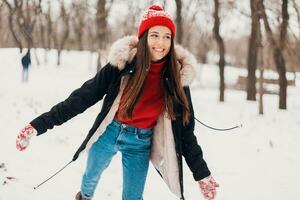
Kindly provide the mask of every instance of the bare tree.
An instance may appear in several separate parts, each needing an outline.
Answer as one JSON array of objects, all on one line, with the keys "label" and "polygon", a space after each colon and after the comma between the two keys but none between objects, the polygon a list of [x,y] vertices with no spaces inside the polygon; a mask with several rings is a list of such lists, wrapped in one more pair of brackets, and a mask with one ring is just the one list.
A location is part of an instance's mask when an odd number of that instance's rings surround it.
[{"label": "bare tree", "polygon": [[108,29],[107,20],[108,14],[112,4],[113,4],[113,1],[110,2],[110,6],[108,8],[107,3],[107,1],[105,0],[98,0],[97,3],[96,21],[97,33],[97,41],[98,47],[97,54],[98,52],[97,65],[97,71],[100,71],[102,65],[101,62],[102,55],[101,57],[102,52],[105,48],[105,47],[108,42]]},{"label": "bare tree", "polygon": [[[296,67],[294,66],[298,65],[295,63],[299,63],[300,59],[299,49],[298,52],[295,44],[293,48],[292,45],[288,45],[288,47],[286,48],[288,56],[289,56],[289,60],[292,60],[292,65],[291,63],[292,69],[292,71],[294,75],[294,81],[296,82],[297,75],[296,71]],[[291,0],[292,4],[296,14],[298,25],[299,30],[298,31],[298,36],[296,36],[295,34],[291,34],[294,36],[295,43],[296,45],[297,41],[300,41],[300,7],[299,0],[297,3],[295,0]],[[292,31],[291,33],[293,33]]]},{"label": "bare tree", "polygon": [[[212,35],[206,32],[202,32],[199,38],[199,41],[197,43],[199,48],[197,48],[197,54],[196,54],[199,59],[201,63],[207,63],[207,56],[208,52],[212,49],[211,48],[213,42],[213,38]],[[189,41],[193,42],[195,41],[191,40]]]},{"label": "bare tree", "polygon": [[49,49],[51,48],[51,41],[52,39],[54,44],[55,42],[54,43],[55,36],[53,34],[53,20],[51,14],[52,10],[51,9],[51,4],[49,0],[48,2],[48,8],[46,14],[45,12],[46,24],[46,33],[47,37],[46,44],[46,48]]},{"label": "bare tree", "polygon": [[58,35],[59,37],[57,49],[57,54],[58,54],[57,59],[57,63],[58,67],[60,65],[61,57],[61,52],[64,48],[67,40],[69,36],[69,12],[68,14],[65,8],[65,2],[61,0],[60,3],[60,16],[59,16],[56,29],[59,32],[55,35]]},{"label": "bare tree", "polygon": [[[38,1],[32,0],[33,1],[27,0],[26,0],[25,5],[23,0],[14,0],[14,4],[10,4],[7,0],[4,0],[4,2],[7,6],[8,7],[10,12],[9,17],[9,26],[14,39],[19,48],[21,53],[24,46],[25,46],[30,50],[34,45],[33,35],[34,27],[36,23],[37,17],[41,12],[41,0],[36,0]],[[39,60],[36,54],[36,52],[34,52],[34,53],[36,60],[38,66],[39,64]]]},{"label": "bare tree", "polygon": [[106,9],[106,0],[98,0],[97,3],[96,21],[97,29],[97,33],[98,43],[99,48],[103,48],[105,43],[106,42],[102,40],[108,39],[107,38],[107,23],[108,9]]},{"label": "bare tree", "polygon": [[222,103],[224,101],[225,85],[224,69],[225,67],[225,47],[223,39],[220,35],[219,31],[220,25],[219,13],[219,9],[220,3],[219,5],[219,0],[214,0],[214,15],[213,13],[214,19],[214,25],[213,30],[214,36],[217,42],[219,50],[219,67],[220,83],[219,87],[220,91],[219,99]]},{"label": "bare tree", "polygon": [[287,32],[289,16],[288,9],[288,0],[282,0],[282,22],[280,26],[280,47],[282,51],[284,51],[286,46],[287,40]]},{"label": "bare tree", "polygon": [[43,14],[45,19],[45,53],[44,60],[46,64],[47,62],[47,52],[48,52],[50,48],[57,48],[57,39],[55,31],[53,31],[54,27],[53,19],[52,15],[51,2],[50,0],[47,1],[48,6],[47,11]]},{"label": "bare tree", "polygon": [[44,63],[47,63],[48,59],[47,61],[47,54],[48,50],[47,45],[47,21],[45,13],[41,13],[38,18],[38,26],[39,30],[37,30],[37,36],[39,33],[40,39],[39,44],[44,50]]},{"label": "bare tree", "polygon": [[[137,19],[137,17],[138,15],[139,17],[144,10],[145,9],[139,6],[137,6],[132,2],[136,2],[133,0],[131,0],[129,4],[128,5],[128,10],[130,10],[130,12],[128,12],[128,14],[126,18],[126,23],[124,23],[124,33],[125,35],[129,35],[136,34],[136,29],[134,29]],[[137,21],[139,22],[141,21]]]},{"label": "bare tree", "polygon": [[180,0],[175,0],[176,4],[176,21],[177,27],[175,28],[177,28],[176,32],[177,36],[176,35],[177,41],[180,45],[182,43],[183,35],[182,15],[182,1]]},{"label": "bare tree", "polygon": [[[199,27],[197,25],[196,18],[199,13],[199,12],[203,12],[203,7],[198,0],[188,0],[186,1],[185,1],[183,6],[181,10],[181,16],[185,16],[183,17],[182,18],[182,29],[187,30],[191,30],[189,31],[185,31],[184,34],[182,34],[181,44],[188,47],[191,47],[193,42],[194,42],[191,38],[193,35],[194,37],[194,29],[199,29]],[[205,41],[200,41],[203,42]]]},{"label": "bare tree", "polygon": [[[209,51],[213,49],[214,38],[213,37],[213,32],[209,31],[211,24],[213,24],[213,16],[211,16],[211,9],[206,5],[210,2],[206,0],[201,1],[195,0],[185,0],[182,10],[183,22],[183,29],[190,31],[185,31],[183,35],[182,44],[190,49],[197,57],[201,63],[207,63],[207,55]],[[200,18],[202,20],[196,20]],[[197,40],[193,39],[197,37]]]},{"label": "bare tree", "polygon": [[[271,45],[273,52],[273,56],[275,63],[279,76],[279,109],[286,109],[287,107],[286,103],[287,93],[287,86],[286,71],[285,60],[282,52],[279,45],[277,44],[272,31],[269,24],[268,18],[266,14],[265,9],[263,2],[263,0],[259,0],[259,10],[261,14],[262,18],[264,22],[264,26],[266,31],[267,37],[268,40]],[[285,0],[283,0],[283,5],[285,2]]]},{"label": "bare tree", "polygon": [[73,14],[73,18],[72,16],[74,31],[75,35],[77,44],[78,44],[78,48],[79,50],[83,50],[83,38],[85,22],[86,12],[85,2],[84,1],[76,0],[78,1],[73,1],[72,6]]},{"label": "bare tree", "polygon": [[283,62],[281,63],[281,67],[279,67],[278,71],[281,71],[279,72],[280,82],[279,84],[280,88],[280,95],[279,108],[282,109],[287,109],[286,101],[287,97],[287,88],[286,69],[284,55],[285,49],[286,51],[287,37],[287,31],[289,18],[288,7],[288,0],[282,0],[282,13],[281,11],[282,17],[282,22],[280,26],[280,41],[279,39],[280,50],[283,52],[282,55]]},{"label": "bare tree", "polygon": [[41,0],[37,0],[39,1],[37,2],[33,0],[33,1],[26,0],[25,9],[25,11],[21,9],[18,9],[17,16],[17,21],[20,28],[20,29],[25,37],[27,44],[28,49],[29,49],[34,46],[33,45],[33,44],[34,41],[32,37],[34,35],[32,34],[37,20],[37,16],[40,14],[41,10]]},{"label": "bare tree", "polygon": [[291,0],[293,4],[293,7],[296,13],[297,17],[298,25],[299,29],[298,34],[299,32],[299,36],[298,37],[300,41],[300,13],[299,8],[300,10],[300,5],[297,4],[295,0]]},{"label": "bare tree", "polygon": [[247,100],[256,100],[256,76],[255,74],[257,66],[257,52],[258,44],[257,40],[258,36],[258,30],[260,25],[259,20],[259,15],[257,7],[258,3],[258,0],[250,0],[251,14],[251,35],[249,39],[248,51],[247,66],[248,71],[247,84]]},{"label": "bare tree", "polygon": [[41,13],[37,18],[37,23],[38,27],[36,29],[37,35],[39,35],[39,46],[40,44],[42,48],[46,48],[46,37],[45,32],[46,34],[45,29],[46,25],[45,21],[46,22],[45,18],[44,13]]},{"label": "bare tree", "polygon": [[13,25],[16,23],[14,23],[16,16],[17,9],[18,10],[22,8],[23,1],[20,1],[14,0],[14,5],[10,4],[7,0],[3,0],[4,2],[7,6],[9,10],[9,15],[8,19],[9,23],[9,28],[12,34],[14,40],[18,47],[19,47],[20,53],[22,52],[23,46],[22,42],[21,37],[18,30],[15,29],[19,28]]},{"label": "bare tree", "polygon": [[259,114],[264,114],[263,98],[264,90],[263,84],[264,76],[264,62],[263,51],[262,36],[261,29],[260,20],[258,21],[257,32],[257,46],[258,62],[260,74],[259,79]]},{"label": "bare tree", "polygon": [[0,29],[1,29],[3,25],[2,26],[3,20],[2,19],[2,15],[4,8],[4,2],[0,2]]}]

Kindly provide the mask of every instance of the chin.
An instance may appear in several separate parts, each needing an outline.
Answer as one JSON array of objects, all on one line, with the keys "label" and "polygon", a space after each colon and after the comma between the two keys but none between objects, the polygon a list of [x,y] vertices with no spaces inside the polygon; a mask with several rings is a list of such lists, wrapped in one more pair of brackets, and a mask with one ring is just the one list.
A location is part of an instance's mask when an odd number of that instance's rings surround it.
[{"label": "chin", "polygon": [[164,58],[164,56],[157,56],[153,58],[153,61],[158,61]]}]

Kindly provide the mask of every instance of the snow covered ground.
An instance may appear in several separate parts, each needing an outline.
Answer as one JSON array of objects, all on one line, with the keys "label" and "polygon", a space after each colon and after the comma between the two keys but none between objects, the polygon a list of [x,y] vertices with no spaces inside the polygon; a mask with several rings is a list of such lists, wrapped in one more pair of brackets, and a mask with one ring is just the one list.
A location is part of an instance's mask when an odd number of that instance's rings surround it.
[{"label": "snow covered ground", "polygon": [[[244,99],[247,95],[243,92],[230,90],[226,91],[226,100],[223,104],[218,102],[218,70],[216,66],[206,65],[201,68],[200,84],[197,80],[192,88],[192,94],[196,116],[201,120],[217,127],[227,127],[243,123],[243,128],[225,132],[214,131],[197,124],[195,133],[203,149],[206,160],[215,178],[220,184],[217,200],[269,200],[298,199],[300,195],[299,187],[300,183],[300,130],[300,79],[297,80],[297,86],[288,88],[288,111],[278,110],[278,97],[269,95],[264,97],[265,112],[264,116],[259,116],[257,102],[248,102]],[[92,107],[85,112],[66,123],[49,131],[44,135],[33,138],[29,147],[25,152],[20,152],[15,149],[15,139],[20,129],[38,115],[49,110],[52,106],[66,98],[72,90],[80,86],[84,81],[93,76],[95,69],[89,66],[95,62],[95,57],[89,57],[88,52],[62,52],[62,67],[55,67],[55,51],[50,51],[48,64],[43,64],[38,67],[34,62],[30,72],[30,80],[28,84],[21,83],[20,55],[16,49],[0,49],[0,125],[1,129],[0,150],[0,200],[59,200],[74,199],[75,192],[79,191],[81,178],[85,165],[86,153],[82,154],[78,160],[49,182],[36,190],[32,189],[70,160],[91,126],[101,106],[101,102]],[[121,157],[118,153],[114,158],[110,166],[105,172],[97,189],[94,199],[111,200],[121,199],[122,183]],[[151,164],[147,181],[144,196],[146,200],[160,199],[173,200],[177,199],[168,189]],[[185,195],[187,200],[199,200],[203,198],[186,164],[184,170]],[[226,68],[226,82],[233,82],[239,74],[245,74],[245,71],[232,68]],[[38,57],[43,58],[44,51],[38,51]]]}]

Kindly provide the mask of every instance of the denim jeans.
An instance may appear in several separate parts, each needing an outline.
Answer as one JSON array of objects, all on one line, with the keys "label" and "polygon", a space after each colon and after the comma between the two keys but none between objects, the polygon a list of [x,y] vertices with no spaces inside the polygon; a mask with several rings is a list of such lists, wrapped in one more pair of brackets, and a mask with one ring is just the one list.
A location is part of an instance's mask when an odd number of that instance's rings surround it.
[{"label": "denim jeans", "polygon": [[153,133],[153,129],[143,129],[122,123],[114,119],[107,127],[105,131],[91,147],[88,154],[87,165],[82,181],[81,190],[82,196],[86,198],[92,198],[98,182],[99,182],[102,172],[107,168],[114,155],[119,151],[121,152],[122,156],[123,182],[122,200],[142,200],[146,178],[148,171],[151,145],[151,141]]}]

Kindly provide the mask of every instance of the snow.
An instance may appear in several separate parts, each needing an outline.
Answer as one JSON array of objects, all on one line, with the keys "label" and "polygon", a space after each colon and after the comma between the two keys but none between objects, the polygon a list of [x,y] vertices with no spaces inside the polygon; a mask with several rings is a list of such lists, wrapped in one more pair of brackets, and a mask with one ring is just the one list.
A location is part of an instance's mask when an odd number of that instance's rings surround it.
[{"label": "snow", "polygon": [[[80,187],[81,177],[84,171],[87,153],[83,153],[76,162],[72,164],[49,182],[35,190],[33,188],[69,162],[91,126],[101,106],[101,102],[92,107],[63,125],[50,130],[44,135],[33,138],[29,147],[26,151],[20,152],[15,149],[15,139],[19,131],[35,117],[50,109],[54,105],[68,97],[71,91],[81,86],[83,82],[94,75],[96,69],[90,66],[96,62],[96,58],[87,52],[81,52],[71,51],[62,53],[62,67],[55,66],[56,56],[54,49],[49,52],[49,64],[43,64],[44,50],[38,50],[37,54],[43,65],[37,66],[33,55],[33,66],[30,70],[29,83],[21,83],[20,55],[17,49],[0,49],[0,108],[1,112],[0,117],[1,134],[0,147],[0,200],[12,199],[17,200],[35,200],[39,199],[48,200],[53,199],[58,200],[73,199]],[[267,200],[298,199],[300,194],[298,188],[300,183],[299,168],[300,136],[299,132],[300,124],[300,102],[299,77],[296,83],[296,87],[288,87],[288,110],[278,110],[278,97],[274,95],[264,95],[264,116],[258,115],[258,103],[246,101],[246,93],[241,91],[226,90],[224,103],[218,102],[218,68],[213,65],[201,65],[197,70],[200,74],[192,87],[192,94],[196,116],[202,121],[217,127],[228,127],[242,123],[244,127],[226,132],[217,132],[196,124],[195,133],[203,149],[205,158],[214,177],[220,184],[216,200]],[[121,199],[122,187],[122,178],[121,157],[118,153],[112,161],[108,169],[104,173],[96,191],[95,199],[112,200]],[[144,194],[144,199],[160,199],[173,200],[177,199],[167,188],[151,164]],[[204,199],[201,194],[187,166],[184,164],[184,178],[186,200]],[[224,70],[226,74],[226,83],[233,83],[239,74],[245,74],[245,70],[228,67]]]}]

